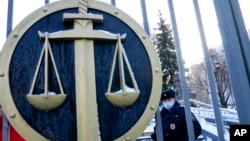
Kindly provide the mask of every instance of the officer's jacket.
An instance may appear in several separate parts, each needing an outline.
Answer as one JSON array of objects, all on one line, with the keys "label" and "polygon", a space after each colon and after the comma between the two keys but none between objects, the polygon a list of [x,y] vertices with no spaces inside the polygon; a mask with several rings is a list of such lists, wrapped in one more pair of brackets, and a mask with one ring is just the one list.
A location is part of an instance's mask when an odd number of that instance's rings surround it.
[{"label": "officer's jacket", "polygon": [[[188,135],[184,108],[180,106],[180,104],[176,101],[172,108],[168,111],[167,109],[163,108],[161,112],[162,128],[164,141],[188,141]],[[201,128],[200,124],[192,112],[192,118],[194,129],[195,134],[195,138],[197,138],[201,133]],[[153,133],[151,136],[154,141],[156,141],[156,133]]]}]

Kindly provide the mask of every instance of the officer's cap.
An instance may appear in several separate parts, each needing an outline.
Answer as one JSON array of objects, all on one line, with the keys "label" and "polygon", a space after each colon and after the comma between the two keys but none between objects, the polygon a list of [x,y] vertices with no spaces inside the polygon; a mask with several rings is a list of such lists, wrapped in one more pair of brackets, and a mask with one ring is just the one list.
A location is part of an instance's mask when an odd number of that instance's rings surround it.
[{"label": "officer's cap", "polygon": [[163,100],[171,98],[175,98],[175,91],[171,89],[166,89],[168,90],[163,90],[162,94],[161,95],[161,100]]}]

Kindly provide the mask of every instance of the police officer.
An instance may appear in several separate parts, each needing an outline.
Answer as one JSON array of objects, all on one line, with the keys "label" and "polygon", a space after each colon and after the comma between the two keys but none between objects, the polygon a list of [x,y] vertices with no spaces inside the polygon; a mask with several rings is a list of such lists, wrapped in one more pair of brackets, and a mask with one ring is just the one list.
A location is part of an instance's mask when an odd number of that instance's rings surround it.
[{"label": "police officer", "polygon": [[[162,101],[163,108],[160,113],[161,113],[162,127],[164,141],[188,141],[188,134],[187,127],[186,123],[185,112],[184,108],[180,106],[180,104],[175,98],[175,91],[171,89],[169,89],[167,90],[162,92],[161,99],[161,103]],[[201,126],[199,122],[193,114],[192,112],[192,119],[194,128],[195,138],[196,140],[201,133]],[[155,141],[157,140],[156,133],[154,132],[151,136],[151,138]]]}]

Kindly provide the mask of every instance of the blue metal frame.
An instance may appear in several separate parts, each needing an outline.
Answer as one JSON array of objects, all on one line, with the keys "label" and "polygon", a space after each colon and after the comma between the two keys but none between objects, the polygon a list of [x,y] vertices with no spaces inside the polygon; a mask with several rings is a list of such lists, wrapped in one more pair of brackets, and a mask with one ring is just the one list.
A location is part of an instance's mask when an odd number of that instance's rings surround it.
[{"label": "blue metal frame", "polygon": [[[156,125],[156,132],[157,140],[159,141],[163,141],[162,125],[161,121],[161,117],[159,108],[158,108],[155,115]],[[148,23],[147,12],[145,0],[142,0],[140,1],[141,5],[142,14],[143,22],[143,26],[145,31],[149,36],[150,34],[150,32]]]},{"label": "blue metal frame", "polygon": [[183,94],[183,96],[185,103],[184,102],[185,107],[185,111],[187,124],[189,140],[192,141],[190,140],[194,141],[195,140],[194,131],[191,112],[189,97],[189,94],[186,80],[185,75],[185,71],[184,66],[181,49],[179,39],[179,37],[177,25],[175,17],[175,13],[173,4],[172,0],[168,0],[169,11],[172,25],[173,32],[175,45],[176,49],[176,53],[178,62],[179,76],[180,74],[181,87]]},{"label": "blue metal frame", "polygon": [[238,36],[240,40],[239,41],[241,46],[241,50],[247,75],[248,79],[249,81],[250,79],[250,56],[248,55],[247,55],[250,51],[250,44],[246,28],[245,27],[244,21],[242,15],[239,4],[239,2],[234,0],[229,0],[231,9],[232,10],[234,22],[236,27],[237,35]]},{"label": "blue metal frame", "polygon": [[6,35],[8,38],[8,36],[12,30],[13,16],[13,1],[15,0],[8,0],[8,6],[7,21],[7,30]]},{"label": "blue metal frame", "polygon": [[45,4],[48,4],[49,2],[49,0],[45,0]]},{"label": "blue metal frame", "polygon": [[245,50],[248,46],[249,51],[249,40],[247,44],[245,30],[246,32],[245,26],[243,26],[243,20],[239,7],[238,2],[234,0],[233,1],[227,0],[214,0],[214,4],[216,12],[222,39],[226,57],[228,66],[229,73],[235,100],[240,124],[250,124],[250,105],[249,101],[250,97],[249,74],[248,66],[245,65],[250,61],[248,55],[247,59],[245,53],[250,53]]},{"label": "blue metal frame", "polygon": [[140,1],[141,3],[142,15],[143,19],[143,23],[145,32],[148,33],[149,36],[150,34],[148,22],[147,15],[147,11],[146,7],[145,0],[142,0]]},{"label": "blue metal frame", "polygon": [[[13,0],[8,0],[8,4],[7,19],[6,35],[6,37],[8,37],[12,30],[13,16]],[[3,115],[3,135],[2,137],[3,141],[8,141],[9,139],[9,123],[7,119],[6,115]]]},{"label": "blue metal frame", "polygon": [[114,6],[116,6],[116,1],[115,0],[111,0],[111,4]]},{"label": "blue metal frame", "polygon": [[210,58],[209,53],[205,36],[204,29],[201,17],[198,1],[197,0],[193,0],[197,22],[199,29],[200,36],[202,43],[203,52],[205,59],[205,64],[208,77],[208,80],[211,92],[212,100],[214,109],[214,113],[216,118],[216,122],[218,135],[218,139],[222,141],[225,140],[224,135],[223,124],[221,116],[221,113],[219,108],[218,99],[218,94],[216,90],[216,83],[213,82],[215,82],[212,64]]}]

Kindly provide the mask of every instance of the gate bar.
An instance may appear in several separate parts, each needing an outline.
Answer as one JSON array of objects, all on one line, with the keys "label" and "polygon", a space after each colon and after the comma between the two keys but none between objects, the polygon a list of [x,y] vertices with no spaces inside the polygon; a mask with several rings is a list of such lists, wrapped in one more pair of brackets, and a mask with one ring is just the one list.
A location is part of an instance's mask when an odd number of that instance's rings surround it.
[{"label": "gate bar", "polygon": [[111,0],[111,4],[114,6],[116,6],[116,1],[115,0]]},{"label": "gate bar", "polygon": [[223,121],[222,123],[221,113],[219,108],[218,99],[218,93],[216,90],[216,85],[217,83],[214,78],[213,68],[212,65],[208,50],[208,48],[203,25],[200,12],[199,5],[197,0],[193,0],[193,3],[195,11],[197,22],[199,28],[200,38],[201,38],[203,51],[205,64],[206,66],[206,70],[209,84],[212,98],[213,106],[217,128],[218,138],[220,141],[224,141],[225,140],[224,136]]},{"label": "gate bar", "polygon": [[[157,110],[155,115],[156,129],[156,137],[158,141],[163,141],[162,125],[161,121],[161,117],[159,107],[157,107]],[[149,36],[150,36],[150,32],[148,23],[147,12],[146,7],[145,0],[142,0],[140,1],[141,5],[142,14],[143,22],[143,26],[145,31],[148,35]]]},{"label": "gate bar", "polygon": [[7,21],[7,28],[6,37],[8,37],[8,36],[12,30],[13,18],[13,5],[14,1],[13,3],[14,0],[8,0],[8,6]]},{"label": "gate bar", "polygon": [[[228,66],[228,69],[232,86],[232,88],[236,104],[237,111],[240,124],[249,124],[250,122],[250,102],[249,104],[250,94],[249,80],[247,77],[246,66],[245,68],[244,61],[242,56],[241,47],[241,43],[243,42],[240,42],[241,38],[237,35],[237,27],[235,24],[235,20],[233,15],[232,14],[232,10],[237,7],[231,7],[230,4],[229,0],[214,0],[215,9],[217,16],[220,31],[222,39],[226,57]],[[241,30],[245,27],[240,27],[242,28]],[[239,20],[243,20],[241,19],[236,19]],[[239,29],[238,32],[240,31]]]},{"label": "gate bar", "polygon": [[[8,4],[7,19],[6,35],[6,37],[8,37],[12,30],[13,16],[13,1],[15,0],[8,0]],[[5,114],[3,114],[3,135],[2,137],[3,141],[8,141],[9,139],[9,123],[7,118]]]},{"label": "gate bar", "polygon": [[45,0],[45,5],[49,3],[49,0]]},{"label": "gate bar", "polygon": [[149,25],[148,26],[147,12],[146,7],[145,0],[141,0],[140,3],[141,1],[141,5],[142,13],[143,21],[144,29],[149,36],[150,36]]},{"label": "gate bar", "polygon": [[246,28],[246,26],[245,26],[241,11],[238,0],[230,0],[230,5],[233,15],[233,17],[237,32],[237,34],[240,40],[239,41],[241,46],[241,50],[243,57],[243,59],[246,69],[248,80],[250,80],[250,56],[248,54],[250,51],[250,44]]},{"label": "gate bar", "polygon": [[192,119],[190,104],[189,98],[189,94],[186,80],[185,76],[184,65],[182,56],[178,31],[177,25],[175,17],[175,13],[173,4],[172,0],[168,0],[169,11],[172,25],[174,37],[175,46],[176,48],[176,52],[178,63],[179,74],[181,83],[181,87],[183,94],[185,109],[186,120],[188,132],[188,137],[190,141],[194,141],[195,140],[193,124]]}]

